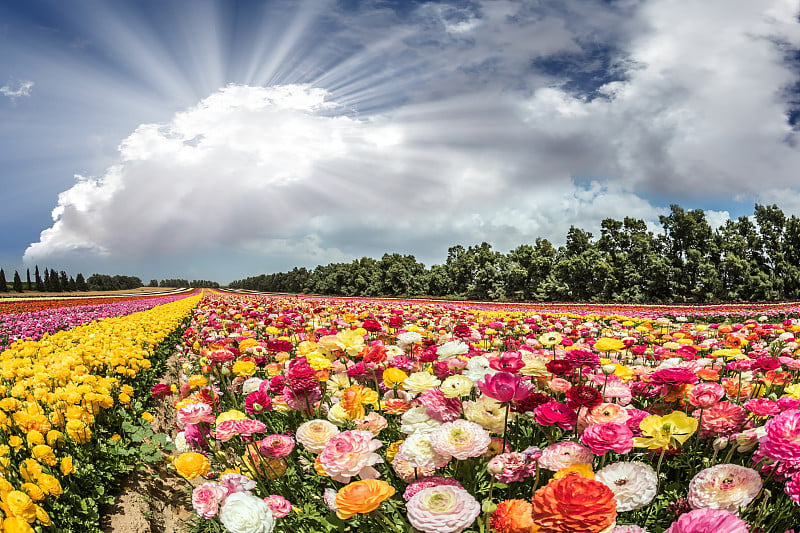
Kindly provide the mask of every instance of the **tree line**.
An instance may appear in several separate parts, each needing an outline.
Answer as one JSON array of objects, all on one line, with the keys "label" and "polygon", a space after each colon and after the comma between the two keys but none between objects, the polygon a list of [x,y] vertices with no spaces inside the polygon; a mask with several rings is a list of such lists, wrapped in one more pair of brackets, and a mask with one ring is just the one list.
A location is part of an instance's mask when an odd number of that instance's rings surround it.
[{"label": "tree line", "polygon": [[[139,277],[122,275],[93,274],[86,279],[81,272],[74,276],[68,275],[66,271],[58,272],[54,269],[44,268],[44,275],[40,274],[38,265],[35,265],[33,279],[29,267],[26,272],[26,281],[23,281],[18,271],[14,272],[13,281],[9,284],[6,278],[4,269],[0,268],[0,293],[12,291],[21,293],[26,291],[49,292],[101,291],[132,290],[145,286]],[[155,279],[150,281],[148,287],[203,288],[219,288],[219,283],[207,280],[194,280],[190,282],[184,279],[165,279],[160,281]]]},{"label": "tree line", "polygon": [[702,209],[689,210],[671,204],[669,214],[658,217],[663,231],[658,233],[649,231],[644,220],[629,217],[619,220],[608,218],[601,221],[600,236],[573,226],[567,232],[565,245],[556,247],[547,239],[538,238],[531,244],[523,244],[505,254],[495,250],[486,242],[466,247],[458,245],[449,248],[445,263],[427,268],[412,255],[384,254],[380,260],[366,257],[347,263],[334,263],[247,278],[230,283],[229,287],[261,291],[353,296],[428,296],[490,300],[547,301],[674,302],[770,301],[800,298],[800,219],[794,215],[787,217],[777,205],[755,205],[753,217],[742,216],[713,230]]}]

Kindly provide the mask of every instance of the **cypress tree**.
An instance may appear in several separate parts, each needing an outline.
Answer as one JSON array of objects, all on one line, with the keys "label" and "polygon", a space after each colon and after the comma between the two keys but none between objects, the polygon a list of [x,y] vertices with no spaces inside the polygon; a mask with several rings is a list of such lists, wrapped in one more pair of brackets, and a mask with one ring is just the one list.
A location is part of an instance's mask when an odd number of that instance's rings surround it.
[{"label": "cypress tree", "polygon": [[36,291],[41,292],[42,292],[46,289],[39,271],[38,265],[36,265],[35,268],[35,281]]},{"label": "cypress tree", "polygon": [[51,285],[51,290],[54,292],[62,292],[59,279],[58,274],[54,269],[50,269],[50,273],[49,277]]},{"label": "cypress tree", "polygon": [[49,270],[45,268],[44,271],[44,279],[43,283],[44,291],[46,291],[50,292],[52,289],[52,284],[50,280],[50,275]]},{"label": "cypress tree", "polygon": [[14,291],[21,293],[23,292],[23,287],[20,275],[19,275],[18,271],[15,270],[13,282],[13,287]]},{"label": "cypress tree", "polygon": [[89,291],[88,286],[82,273],[78,273],[75,280],[76,289],[79,291]]},{"label": "cypress tree", "polygon": [[62,291],[68,291],[69,289],[69,282],[68,277],[65,271],[61,270],[59,277],[59,283],[61,292]]},{"label": "cypress tree", "polygon": [[33,289],[31,277],[29,268],[27,268],[27,280],[26,278],[27,286],[27,290],[30,291]]},{"label": "cypress tree", "polygon": [[0,270],[0,292],[8,292],[7,282],[6,279],[4,271],[1,267]]}]

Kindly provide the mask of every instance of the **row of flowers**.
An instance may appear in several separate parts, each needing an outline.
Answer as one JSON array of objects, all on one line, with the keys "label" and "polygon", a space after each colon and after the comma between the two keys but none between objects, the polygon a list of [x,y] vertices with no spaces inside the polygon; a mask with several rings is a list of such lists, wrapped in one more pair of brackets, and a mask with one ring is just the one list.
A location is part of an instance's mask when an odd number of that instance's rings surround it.
[{"label": "row of flowers", "polygon": [[[154,368],[180,338],[180,328],[200,299],[199,294],[128,315],[103,319],[45,336],[40,340],[19,340],[0,355],[0,531],[29,532],[50,526],[57,531],[98,531],[98,505],[108,499],[107,489],[115,484],[119,474],[131,469],[131,462],[139,459],[132,449],[130,435],[148,423],[140,418],[142,388],[139,384],[159,369]],[[174,342],[168,346],[171,335]]]},{"label": "row of flowers", "polygon": [[[0,315],[31,312],[67,307],[80,306],[93,306],[107,303],[111,300],[118,302],[139,300],[145,298],[152,298],[166,295],[161,293],[157,294],[147,293],[143,293],[139,295],[110,295],[87,297],[4,297],[0,298]],[[186,290],[182,291],[170,291],[179,294],[186,295]]]},{"label": "row of flowers", "polygon": [[436,303],[217,295],[201,301],[184,336],[182,383],[153,387],[152,395],[171,401],[176,409],[176,472],[193,483],[191,502],[197,514],[190,530],[265,533],[272,531],[334,531],[346,527],[360,531],[600,533],[698,533],[707,531],[781,533],[797,525],[800,512],[800,352],[794,334],[800,334],[800,320],[764,321],[759,313],[738,323],[703,324],[659,318],[565,314]]},{"label": "row of flowers", "polygon": [[142,311],[180,299],[185,298],[188,294],[175,294],[166,296],[137,298],[94,299],[88,304],[75,305],[70,301],[60,300],[46,301],[53,306],[42,309],[0,314],[0,352],[18,340],[39,340],[45,335],[51,335],[58,331],[70,329],[76,326],[109,317],[122,316]]}]

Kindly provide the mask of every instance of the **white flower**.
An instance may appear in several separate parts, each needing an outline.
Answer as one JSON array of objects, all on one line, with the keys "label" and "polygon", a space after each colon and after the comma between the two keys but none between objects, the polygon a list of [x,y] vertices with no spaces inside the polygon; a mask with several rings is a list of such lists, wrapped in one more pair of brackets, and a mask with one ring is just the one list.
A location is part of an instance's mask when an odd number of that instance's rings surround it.
[{"label": "white flower", "polygon": [[614,494],[617,501],[617,511],[624,512],[640,508],[652,501],[657,491],[657,477],[654,469],[645,463],[633,461],[612,463],[599,471],[595,474],[595,479],[609,487]]},{"label": "white flower", "polygon": [[443,423],[429,417],[424,406],[415,406],[404,413],[401,417],[401,422],[400,431],[408,435],[418,432],[431,432]]},{"label": "white flower", "polygon": [[466,354],[469,350],[469,346],[461,340],[452,340],[437,347],[436,352],[438,356],[438,360],[445,360],[453,357],[457,355]]},{"label": "white flower", "polygon": [[258,390],[260,385],[263,380],[257,377],[250,377],[243,383],[242,388],[242,393],[246,395]]},{"label": "white flower", "polygon": [[487,374],[495,374],[497,371],[491,368],[488,358],[481,356],[476,356],[469,359],[467,366],[461,374],[470,378],[474,382],[482,381]]},{"label": "white flower", "polygon": [[450,457],[446,455],[442,455],[433,449],[431,442],[431,432],[415,432],[403,441],[399,450],[404,456],[408,462],[409,466],[421,468],[430,467],[439,468],[444,466],[449,462]]},{"label": "white flower", "polygon": [[405,345],[405,346],[420,342],[422,341],[422,337],[421,333],[408,331],[397,335],[396,340],[398,345]]},{"label": "white flower", "polygon": [[219,516],[221,522],[230,533],[271,533],[275,524],[275,520],[269,506],[261,499],[248,492],[238,492],[228,496],[222,503]]},{"label": "white flower", "polygon": [[174,440],[174,444],[176,449],[179,453],[183,453],[187,452],[192,451],[186,440],[185,436],[185,432],[181,431],[182,432],[177,433]]}]

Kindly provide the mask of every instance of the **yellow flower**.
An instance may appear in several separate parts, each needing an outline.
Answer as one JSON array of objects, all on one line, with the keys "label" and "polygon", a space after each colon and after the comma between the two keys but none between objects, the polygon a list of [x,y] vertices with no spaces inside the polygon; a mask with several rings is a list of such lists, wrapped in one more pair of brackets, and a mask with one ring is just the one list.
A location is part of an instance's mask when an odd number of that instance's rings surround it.
[{"label": "yellow flower", "polygon": [[666,416],[652,415],[644,418],[640,423],[640,428],[645,437],[634,437],[634,447],[645,447],[649,449],[658,449],[685,443],[698,428],[698,420],[691,417],[681,411],[675,411]]},{"label": "yellow flower", "polygon": [[45,473],[39,475],[36,481],[37,485],[47,494],[58,497],[64,492],[58,480],[54,477]]},{"label": "yellow flower", "polygon": [[394,367],[391,367],[386,369],[383,373],[383,377],[384,383],[388,388],[394,388],[396,385],[399,389],[403,387],[403,382],[408,378],[408,374],[402,370]]},{"label": "yellow flower", "polygon": [[793,384],[785,387],[784,392],[784,396],[797,399],[800,399],[800,383],[796,383],[798,384]]},{"label": "yellow flower", "polygon": [[152,423],[154,420],[154,416],[149,412],[143,412],[141,415],[142,419],[146,420],[148,422]]},{"label": "yellow flower", "polygon": [[69,420],[66,424],[66,433],[75,441],[82,444],[91,441],[92,432],[90,428],[83,422],[79,420]]},{"label": "yellow flower", "polygon": [[57,462],[57,459],[51,447],[43,444],[41,444],[33,447],[31,454],[33,458],[40,462],[49,466],[55,466]]},{"label": "yellow flower", "polygon": [[21,449],[24,443],[23,439],[21,437],[14,435],[12,435],[9,439],[8,444],[9,446],[17,451]]},{"label": "yellow flower", "polygon": [[35,519],[36,514],[34,504],[31,498],[25,493],[21,491],[13,490],[3,495],[2,500],[7,508],[9,513],[12,517],[16,517],[31,522]]},{"label": "yellow flower", "polygon": [[553,346],[561,343],[563,337],[560,333],[554,332],[547,332],[540,336],[538,340],[544,346]]},{"label": "yellow flower", "polygon": [[246,414],[234,409],[223,412],[216,417],[216,424],[219,424],[225,421],[234,420],[242,420],[247,418]]},{"label": "yellow flower", "polygon": [[592,469],[592,464],[588,463],[577,463],[570,466],[562,468],[555,472],[552,478],[557,479],[569,475],[578,475],[590,479],[594,479],[595,475]]},{"label": "yellow flower", "polygon": [[60,468],[61,473],[65,476],[69,475],[75,471],[72,458],[69,455],[61,459]]},{"label": "yellow flower", "polygon": [[42,525],[47,526],[51,526],[51,521],[46,511],[38,505],[35,505],[36,518]]},{"label": "yellow flower", "polygon": [[206,377],[201,375],[193,375],[189,378],[188,383],[191,388],[201,388],[206,386],[208,382]]},{"label": "yellow flower", "polygon": [[239,360],[234,363],[232,368],[232,372],[238,376],[251,376],[255,373],[256,365],[254,361],[249,361]]},{"label": "yellow flower", "polygon": [[20,488],[34,501],[40,501],[45,498],[45,494],[36,484],[32,483],[23,483]]},{"label": "yellow flower", "polygon": [[609,337],[600,337],[593,346],[595,350],[602,352],[618,352],[623,351],[625,347],[624,343],[620,340],[615,338]]},{"label": "yellow flower", "polygon": [[48,445],[52,447],[56,447],[59,445],[64,443],[64,438],[63,433],[57,430],[50,430],[46,436],[46,441]]},{"label": "yellow flower", "polygon": [[[35,530],[30,525],[26,519],[14,516],[10,516],[5,518],[2,523],[3,529],[6,533],[35,533]],[[34,509],[33,515],[35,520],[36,514],[36,510]]]},{"label": "yellow flower", "polygon": [[618,376],[621,380],[626,382],[632,379],[635,374],[633,370],[626,366],[618,364],[615,365],[614,375]]}]

